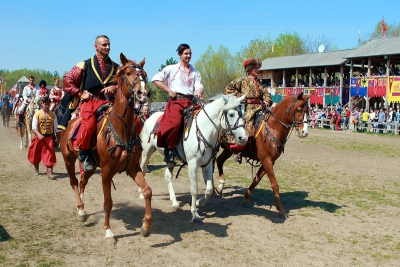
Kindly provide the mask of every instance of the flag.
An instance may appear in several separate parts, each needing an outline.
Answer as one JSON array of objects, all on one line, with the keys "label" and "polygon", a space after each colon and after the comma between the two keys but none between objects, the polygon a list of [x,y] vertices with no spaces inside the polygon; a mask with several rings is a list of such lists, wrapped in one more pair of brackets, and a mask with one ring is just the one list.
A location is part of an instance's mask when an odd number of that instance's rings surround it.
[{"label": "flag", "polygon": [[10,91],[16,91],[17,89],[17,82],[12,88]]},{"label": "flag", "polygon": [[382,36],[383,38],[386,37],[386,25],[384,19],[383,17],[382,21],[381,25],[382,23]]},{"label": "flag", "polygon": [[274,53],[274,42],[272,45],[272,53]]},{"label": "flag", "polygon": [[358,42],[360,42],[360,38],[361,38],[360,34],[360,30],[359,28],[358,38]]},{"label": "flag", "polygon": [[1,74],[0,76],[0,85],[4,84],[3,83],[3,80]]}]

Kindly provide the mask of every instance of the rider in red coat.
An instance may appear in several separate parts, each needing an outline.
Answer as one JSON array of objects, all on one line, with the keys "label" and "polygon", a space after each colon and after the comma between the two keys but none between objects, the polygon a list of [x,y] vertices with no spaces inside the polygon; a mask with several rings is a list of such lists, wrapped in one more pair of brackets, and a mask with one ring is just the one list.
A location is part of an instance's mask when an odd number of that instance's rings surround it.
[{"label": "rider in red coat", "polygon": [[109,58],[110,46],[109,38],[104,35],[96,37],[94,46],[96,50],[96,55],[89,59],[78,63],[63,77],[63,90],[68,94],[81,99],[80,112],[82,120],[76,142],[79,146],[79,159],[85,172],[94,169],[90,159],[88,158],[91,147],[91,139],[96,130],[96,122],[95,111],[102,105],[108,103],[105,94],[111,95],[115,93],[117,85],[111,83],[111,78],[118,72],[118,64],[114,62]]}]

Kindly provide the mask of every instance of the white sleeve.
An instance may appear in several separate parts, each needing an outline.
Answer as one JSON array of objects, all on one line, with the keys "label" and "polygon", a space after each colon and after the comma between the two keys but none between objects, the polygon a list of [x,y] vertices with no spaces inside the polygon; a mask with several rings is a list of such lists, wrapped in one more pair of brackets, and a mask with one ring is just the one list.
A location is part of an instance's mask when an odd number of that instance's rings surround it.
[{"label": "white sleeve", "polygon": [[54,122],[54,127],[53,125],[54,129],[54,132],[59,132],[58,127],[58,121],[56,116],[55,115]]},{"label": "white sleeve", "polygon": [[38,120],[37,115],[36,113],[33,117],[32,126],[32,130],[36,130],[34,129],[38,130]]}]

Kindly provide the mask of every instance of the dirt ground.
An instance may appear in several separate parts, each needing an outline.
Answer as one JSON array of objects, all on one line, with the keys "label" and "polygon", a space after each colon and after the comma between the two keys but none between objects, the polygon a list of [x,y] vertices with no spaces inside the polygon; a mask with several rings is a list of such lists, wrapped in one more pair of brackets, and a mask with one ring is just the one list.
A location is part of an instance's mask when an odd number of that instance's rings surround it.
[{"label": "dirt ground", "polygon": [[[200,225],[191,223],[189,184],[185,169],[175,183],[175,190],[182,209],[172,210],[164,179],[160,156],[151,159],[151,172],[145,176],[153,192],[152,205],[154,218],[152,234],[147,239],[140,235],[141,221],[144,215],[144,202],[138,199],[137,185],[123,173],[114,178],[116,190],[112,192],[114,204],[110,223],[117,240],[116,246],[105,245],[103,227],[103,199],[100,173],[95,174],[90,180],[85,193],[85,208],[89,215],[87,222],[79,222],[76,215],[76,201],[67,176],[61,154],[57,150],[56,180],[48,180],[45,174],[45,166],[40,165],[41,176],[34,176],[33,166],[26,159],[27,149],[19,150],[19,138],[13,128],[1,128],[0,190],[0,266],[347,266],[400,266],[400,216],[399,137],[312,129],[309,137],[303,140],[292,135],[285,148],[285,152],[275,165],[283,205],[288,214],[287,220],[278,218],[269,181],[265,176],[251,198],[252,208],[242,207],[243,194],[251,182],[252,170],[248,164],[237,165],[231,159],[226,168],[227,186],[223,196],[213,195],[199,213],[204,223]],[[199,192],[204,193],[205,187],[199,178]]]}]

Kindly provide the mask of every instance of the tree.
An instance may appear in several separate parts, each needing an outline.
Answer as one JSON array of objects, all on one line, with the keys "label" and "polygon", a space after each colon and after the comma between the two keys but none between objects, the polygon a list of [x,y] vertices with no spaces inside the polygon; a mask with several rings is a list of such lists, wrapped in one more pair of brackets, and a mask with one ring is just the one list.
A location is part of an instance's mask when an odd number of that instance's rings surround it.
[{"label": "tree", "polygon": [[325,51],[331,51],[338,50],[337,45],[336,47],[333,43],[333,40],[328,38],[324,35],[321,35],[317,37],[314,37],[307,35],[305,39],[304,37],[304,44],[305,48],[308,53],[315,53],[317,52],[319,47],[321,44],[324,45]]},{"label": "tree", "polygon": [[213,47],[209,45],[205,53],[201,55],[199,60],[194,64],[195,68],[201,73],[202,79],[202,83],[206,90],[206,94],[211,97],[219,93],[223,93],[227,84],[234,79],[240,76],[240,74],[237,70],[237,63],[235,57],[230,53],[228,48],[222,45],[221,45],[216,52]]},{"label": "tree", "polygon": [[[362,44],[363,44],[372,39],[375,39],[382,38],[382,20],[379,20],[376,25],[372,33],[367,34],[366,36],[367,40],[363,41]],[[390,24],[386,22],[385,21],[386,27],[386,37],[400,37],[400,23],[396,25],[394,24]]]},{"label": "tree", "polygon": [[274,56],[287,56],[300,55],[305,54],[309,52],[303,39],[301,39],[297,33],[297,32],[292,33],[294,34],[288,33],[284,34],[280,34],[275,40],[274,45]]},{"label": "tree", "polygon": [[[272,48],[274,44],[274,41],[268,36],[265,37],[265,38],[261,38],[260,36],[256,38],[252,40],[251,40],[247,46],[242,46],[240,50],[236,55],[236,56],[238,71],[243,71],[243,67],[242,63],[248,59],[253,58],[259,58],[262,60],[272,57],[277,56],[272,52]],[[275,46],[276,48],[276,43]]]}]

